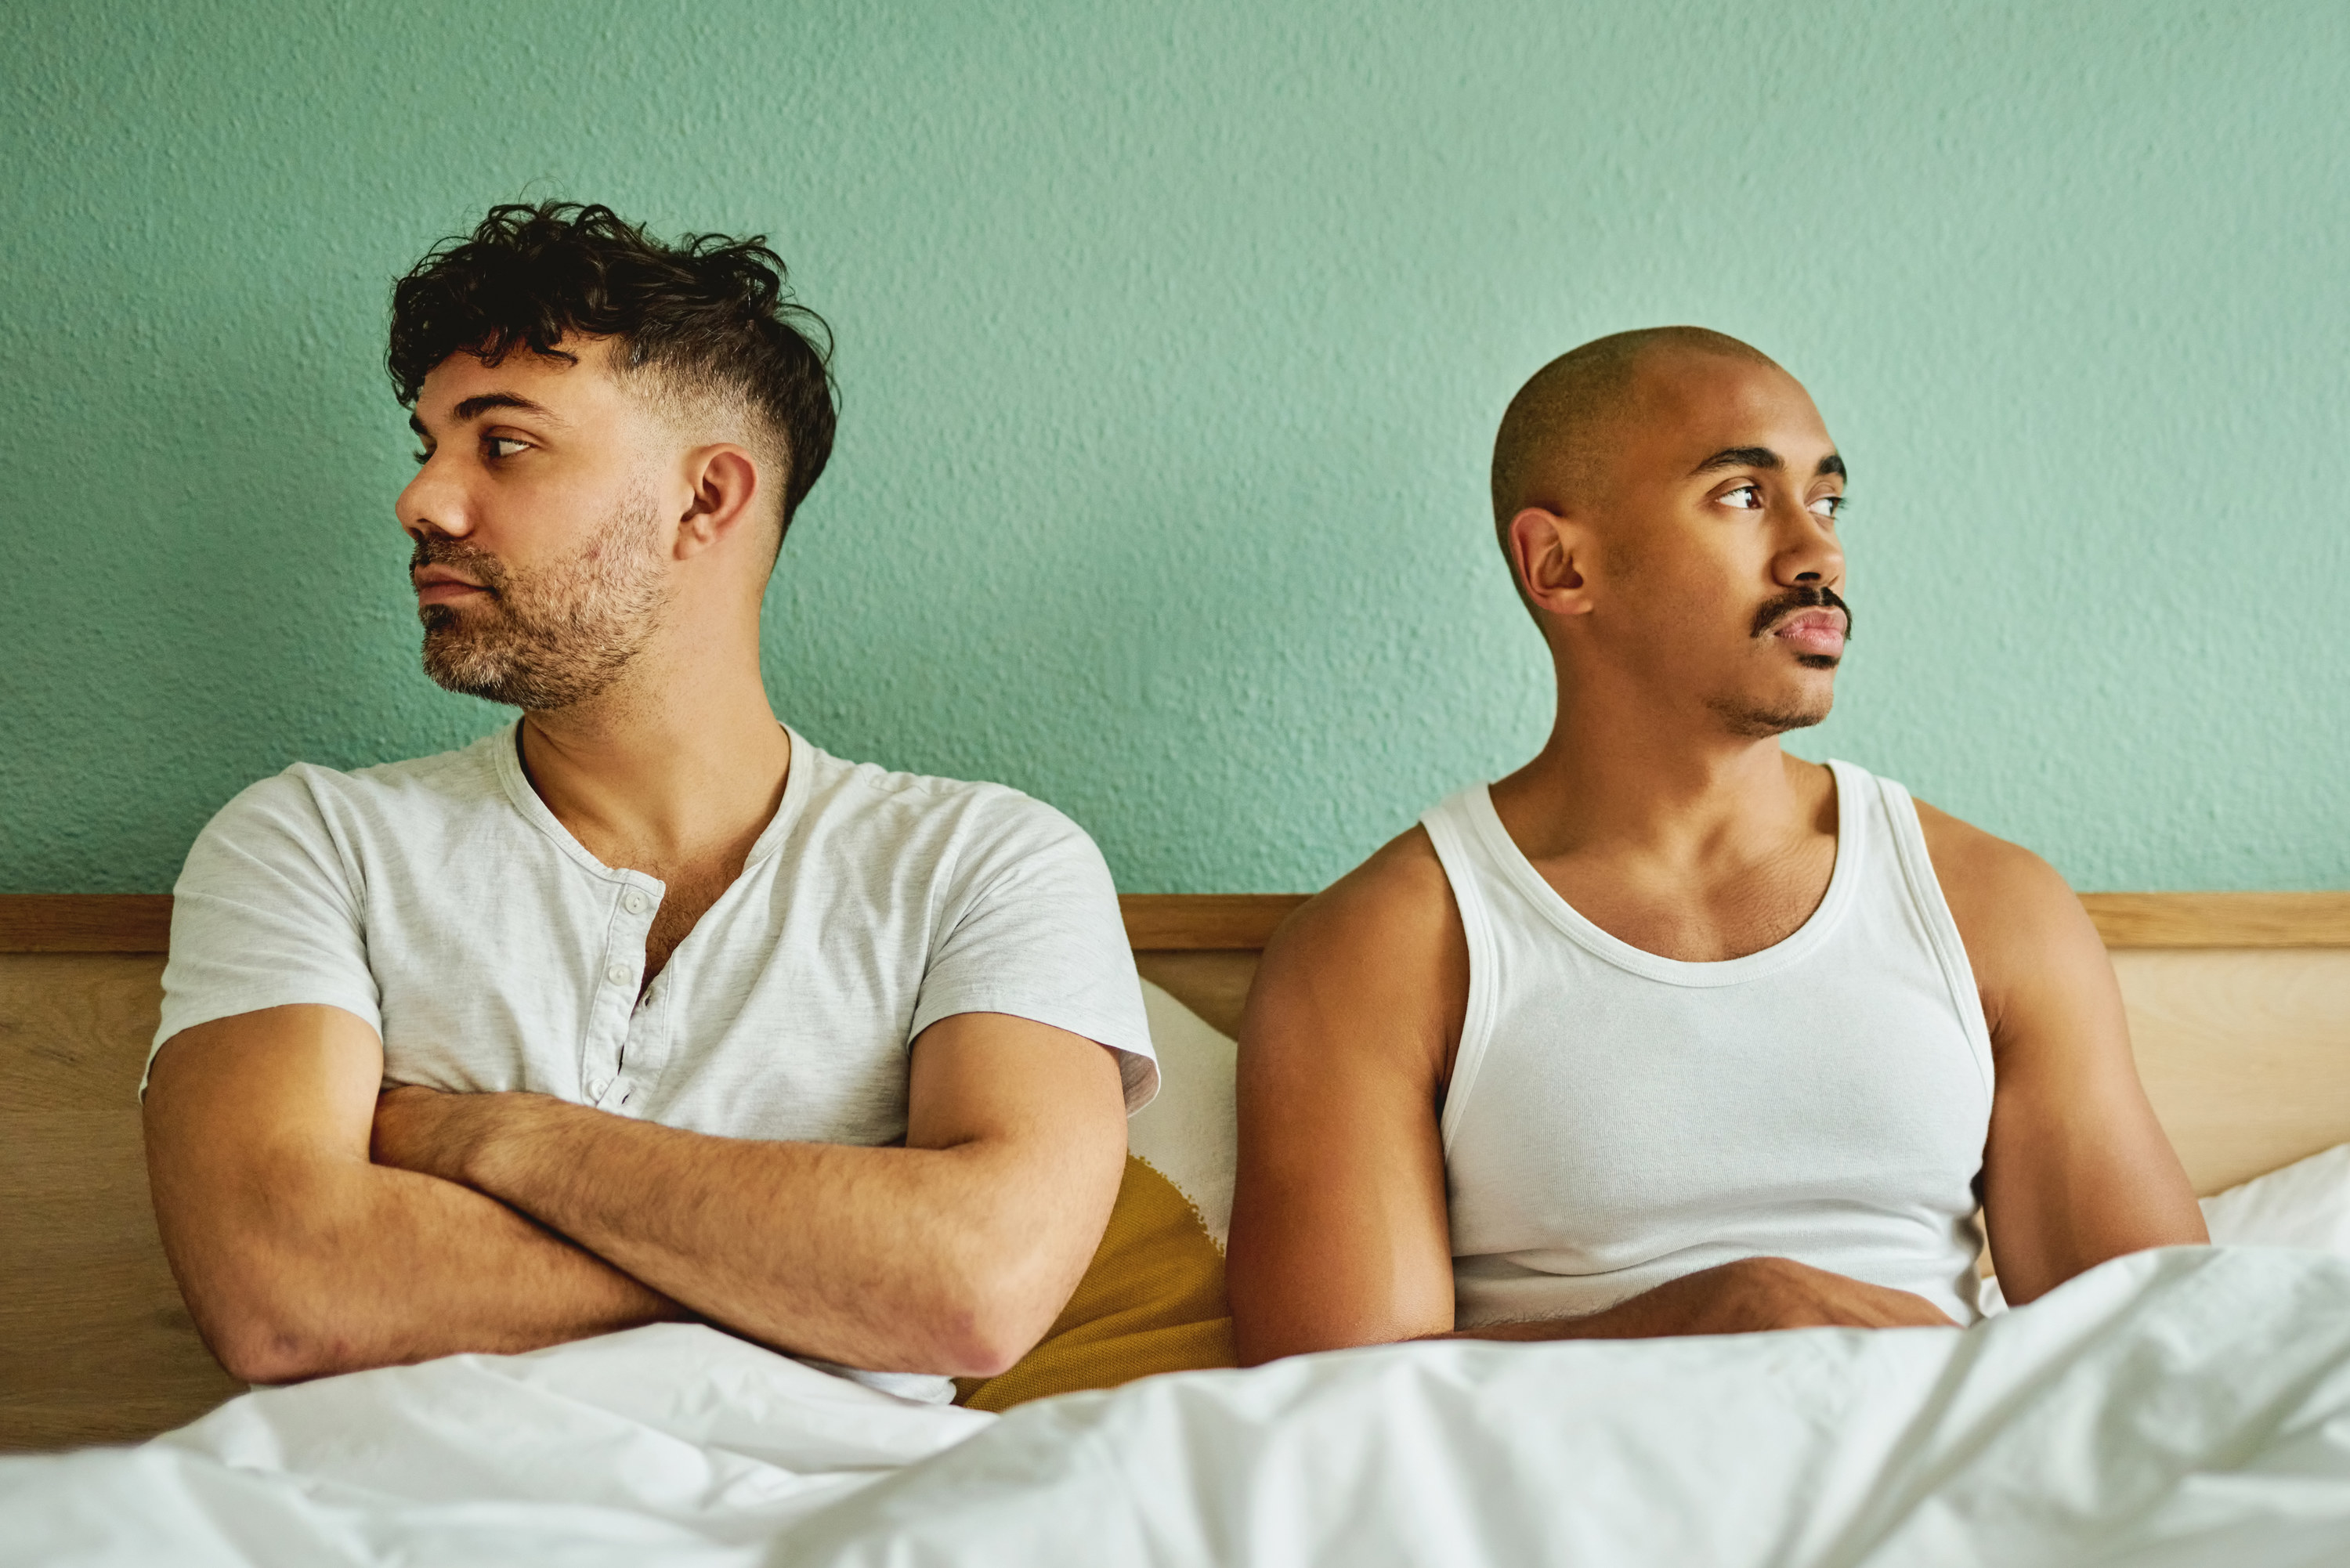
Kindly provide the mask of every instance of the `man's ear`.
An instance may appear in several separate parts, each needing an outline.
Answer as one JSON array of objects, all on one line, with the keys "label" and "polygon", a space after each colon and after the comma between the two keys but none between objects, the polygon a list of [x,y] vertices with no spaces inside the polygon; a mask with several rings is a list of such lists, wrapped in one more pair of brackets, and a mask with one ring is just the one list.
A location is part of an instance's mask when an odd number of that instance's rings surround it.
[{"label": "man's ear", "polygon": [[756,462],[744,448],[732,443],[718,443],[690,452],[683,462],[689,488],[687,506],[678,520],[677,556],[681,560],[697,555],[752,528],[764,498],[763,478]]},{"label": "man's ear", "polygon": [[1564,618],[1586,613],[1594,607],[1586,568],[1594,558],[1596,545],[1586,527],[1570,518],[1534,506],[1521,510],[1510,523],[1511,560],[1523,595],[1537,609]]}]

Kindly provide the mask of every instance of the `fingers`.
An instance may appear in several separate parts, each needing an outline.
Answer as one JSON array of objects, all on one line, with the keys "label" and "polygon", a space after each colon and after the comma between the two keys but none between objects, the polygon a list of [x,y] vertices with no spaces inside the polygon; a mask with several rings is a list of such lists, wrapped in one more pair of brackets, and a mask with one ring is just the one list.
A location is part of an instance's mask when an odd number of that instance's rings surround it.
[{"label": "fingers", "polygon": [[1886,1327],[1957,1327],[1954,1321],[1929,1302],[1912,1293],[1856,1282],[1845,1282],[1867,1293],[1866,1303],[1872,1321],[1856,1326]]},{"label": "fingers", "polygon": [[1631,1335],[1738,1334],[1813,1327],[1956,1327],[1954,1321],[1918,1294],[1854,1279],[1784,1258],[1755,1256],[1685,1275],[1638,1299],[1642,1326]]},{"label": "fingers", "polygon": [[1916,1304],[1914,1314],[1910,1321],[1914,1326],[1955,1327],[1960,1326],[1951,1317],[1920,1298],[1913,1298]]}]

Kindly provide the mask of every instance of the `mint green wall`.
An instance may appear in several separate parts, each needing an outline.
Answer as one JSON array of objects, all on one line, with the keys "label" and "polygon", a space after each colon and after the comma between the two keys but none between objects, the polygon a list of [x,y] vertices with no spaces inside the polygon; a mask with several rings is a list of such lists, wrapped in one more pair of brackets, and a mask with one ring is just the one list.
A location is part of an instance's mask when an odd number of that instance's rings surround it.
[{"label": "mint green wall", "polygon": [[12,5],[0,24],[0,889],[163,889],[208,812],[245,783],[297,758],[354,765],[460,744],[502,716],[424,681],[390,510],[409,447],[380,369],[387,283],[433,240],[518,192],[602,199],[657,227],[767,231],[838,333],[845,414],[837,460],[795,528],[770,607],[767,671],[780,711],[837,752],[1024,786],[1087,824],[1131,890],[1291,889],[1323,884],[1457,784],[1513,765],[1544,732],[1547,675],[1491,544],[1482,493],[1492,426],[1518,381],[1552,354],[1605,330],[1686,319],[1749,337],[1807,379],[1852,463],[1855,643],[1835,718],[1799,749],[1850,756],[2050,857],[2084,888],[2350,886],[2350,5],[1627,4],[1036,0],[1023,5],[174,3]]}]

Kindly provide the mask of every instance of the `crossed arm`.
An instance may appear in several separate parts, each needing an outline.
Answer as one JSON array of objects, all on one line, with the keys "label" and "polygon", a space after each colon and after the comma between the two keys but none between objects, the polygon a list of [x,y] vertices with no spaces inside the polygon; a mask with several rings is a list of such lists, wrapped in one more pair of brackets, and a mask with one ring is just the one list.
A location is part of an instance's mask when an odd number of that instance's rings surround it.
[{"label": "crossed arm", "polygon": [[[1687,1276],[1588,1317],[1458,1330],[1439,1116],[1444,1085],[1468,996],[1468,950],[1448,884],[1425,836],[1415,829],[1295,915],[1267,950],[1243,1022],[1238,1087],[1240,1162],[1227,1266],[1236,1338],[1243,1363],[1338,1346],[1450,1335],[1517,1340],[1718,1334],[1804,1326],[1935,1324],[1950,1321],[1921,1298],[1780,1259],[1751,1259]],[[1921,806],[1930,852],[1975,969],[1992,1036],[1997,1084],[1981,1182],[1994,1258],[2009,1301],[2022,1303],[2104,1260],[2146,1247],[2207,1240],[2192,1193],[2136,1076],[2118,988],[2095,931],[2063,880],[2035,857]]]},{"label": "crossed arm", "polygon": [[1123,1097],[1111,1054],[1082,1037],[1001,1013],[962,1013],[931,1025],[912,1047],[906,1147],[881,1148],[730,1138],[667,1128],[534,1094],[458,1095],[382,1086],[381,1043],[363,1020],[331,1006],[286,1006],[221,1020],[174,1035],[156,1059],[145,1106],[151,1179],[165,1249],[201,1330],[230,1372],[272,1383],[464,1352],[515,1352],[650,1322],[701,1318],[780,1349],[871,1369],[989,1376],[1013,1364],[1050,1325],[1093,1252],[1115,1196],[1124,1152]]}]

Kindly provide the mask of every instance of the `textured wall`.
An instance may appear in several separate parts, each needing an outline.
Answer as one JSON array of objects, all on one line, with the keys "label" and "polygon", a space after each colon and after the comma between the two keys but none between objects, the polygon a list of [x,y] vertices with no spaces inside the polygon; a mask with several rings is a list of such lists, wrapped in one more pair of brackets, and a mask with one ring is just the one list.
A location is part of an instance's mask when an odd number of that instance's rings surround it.
[{"label": "textured wall", "polygon": [[779,710],[837,752],[1022,785],[1088,824],[1132,890],[1279,889],[1319,886],[1457,784],[1510,767],[1541,739],[1547,676],[1491,545],[1482,491],[1491,430],[1513,387],[1548,356],[1603,330],[1690,319],[1750,337],[1808,380],[1852,464],[1855,644],[1835,718],[1798,749],[1850,756],[2052,857],[2085,888],[2350,886],[2350,528],[2345,528],[2350,6],[1654,3],[1031,0],[1025,5],[542,4],[48,4],[0,18],[0,890],[162,889],[211,809],[296,757],[353,765],[459,744],[503,716],[423,680],[390,509],[410,447],[379,368],[387,284],[434,239],[518,192],[601,199],[657,226],[767,231],[839,334],[845,420],[837,461],[797,525],[771,598],[767,670]]}]

